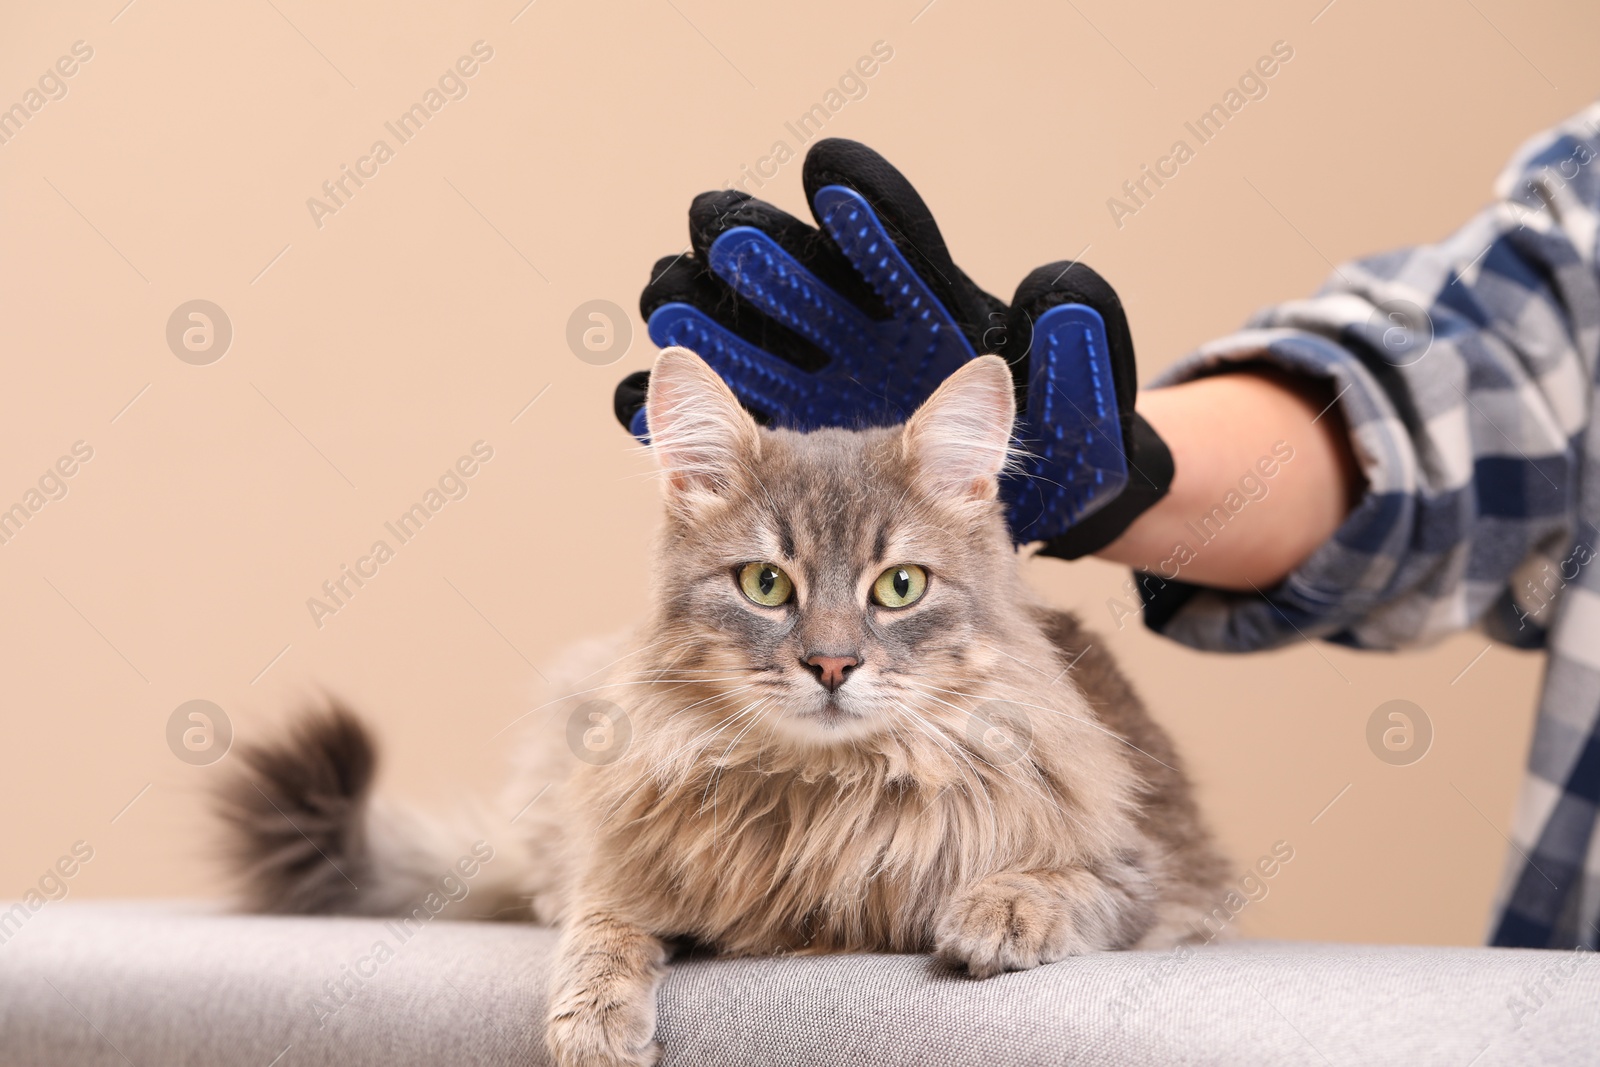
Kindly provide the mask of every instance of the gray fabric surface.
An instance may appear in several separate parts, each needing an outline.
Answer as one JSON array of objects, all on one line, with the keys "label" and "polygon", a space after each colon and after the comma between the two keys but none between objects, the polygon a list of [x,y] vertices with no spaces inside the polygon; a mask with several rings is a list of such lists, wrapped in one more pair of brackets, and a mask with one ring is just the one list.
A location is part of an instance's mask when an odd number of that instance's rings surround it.
[{"label": "gray fabric surface", "polygon": [[[1229,1064],[1589,1064],[1600,1062],[1600,970],[1590,953],[1245,942],[1199,950],[1181,959],[1170,953],[1102,954],[977,983],[951,974],[924,957],[897,956],[682,962],[662,988],[659,1032],[669,1065],[784,1065]],[[553,933],[532,927],[435,921],[403,941],[382,920],[227,917],[183,905],[49,903],[0,946],[0,1063],[7,1067],[76,1067],[234,1064],[261,1067],[547,1064],[540,1031]],[[370,973],[331,1015],[311,1002],[352,968]],[[380,941],[395,952],[382,964],[360,962]]]}]

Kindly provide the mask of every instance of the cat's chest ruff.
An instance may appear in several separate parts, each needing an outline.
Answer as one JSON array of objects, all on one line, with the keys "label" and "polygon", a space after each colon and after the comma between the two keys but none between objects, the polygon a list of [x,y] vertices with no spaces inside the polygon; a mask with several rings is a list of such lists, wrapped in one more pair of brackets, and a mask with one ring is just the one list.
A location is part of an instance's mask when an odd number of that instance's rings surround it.
[{"label": "cat's chest ruff", "polygon": [[948,883],[973,866],[973,858],[962,854],[973,839],[954,831],[967,820],[950,815],[955,803],[948,795],[926,793],[907,782],[881,779],[847,784],[828,778],[810,780],[731,773],[689,795],[660,798],[646,817],[633,821],[621,845],[640,884],[651,888],[653,924],[715,944],[722,951],[757,953],[860,950],[915,950]]}]

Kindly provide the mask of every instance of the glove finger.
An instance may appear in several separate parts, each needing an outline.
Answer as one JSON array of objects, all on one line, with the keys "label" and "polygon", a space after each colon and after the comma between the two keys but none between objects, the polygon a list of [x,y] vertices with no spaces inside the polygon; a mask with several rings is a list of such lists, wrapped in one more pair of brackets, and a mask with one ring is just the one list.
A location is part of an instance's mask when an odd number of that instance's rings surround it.
[{"label": "glove finger", "polygon": [[[1128,484],[1129,463],[1103,319],[1097,311],[1083,304],[1069,303],[1052,306],[1028,323],[1030,347],[1026,385],[1026,415],[1017,432],[1025,455],[1021,474],[1011,486],[1013,535],[1020,541],[1050,540],[1114,500]],[[1013,314],[1026,318],[1026,309],[1014,309]]]},{"label": "glove finger", "polygon": [[847,361],[871,348],[873,323],[866,314],[823,283],[763,230],[743,225],[722,233],[711,246],[708,259],[712,271],[755,308],[827,353],[832,361]]},{"label": "glove finger", "polygon": [[[828,226],[824,214],[830,208],[818,205],[818,194],[827,187],[840,187],[857,192],[871,208],[886,235],[978,352],[996,350],[984,343],[984,332],[1001,321],[990,316],[1004,312],[1004,304],[979,288],[954,264],[938,225],[920,195],[905,177],[877,152],[857,142],[834,137],[817,142],[808,153],[803,166],[803,185],[817,221],[838,240],[839,235]],[[853,249],[840,244],[846,256],[861,269],[874,261],[857,258],[867,253],[866,246]]]},{"label": "glove finger", "polygon": [[861,194],[842,186],[823,187],[814,198],[814,206],[824,226],[887,304],[896,317],[925,324],[931,333],[947,328],[961,337],[970,358],[976,354],[969,336],[958,324],[915,269],[908,263],[898,246]]},{"label": "glove finger", "polygon": [[621,425],[641,441],[649,439],[645,423],[644,410],[647,398],[650,370],[639,370],[628,375],[618,383],[613,396],[614,413]]},{"label": "glove finger", "polygon": [[727,298],[715,278],[709,275],[704,263],[697,260],[687,252],[658,259],[651,270],[649,281],[641,292],[639,309],[646,322],[656,309],[666,303],[680,302],[702,307],[710,314],[715,312],[717,303]]},{"label": "glove finger", "polygon": [[1046,542],[1039,554],[1069,559],[1077,559],[1097,552],[1120,536],[1138,516],[1158,502],[1169,491],[1175,470],[1170,450],[1153,428],[1135,411],[1132,420],[1129,454],[1138,458],[1138,477],[1130,478],[1125,489],[1105,506],[1093,512],[1058,536],[1042,533]]},{"label": "glove finger", "polygon": [[762,314],[755,305],[743,299],[705,265],[704,261],[686,253],[675,257],[664,257],[657,262],[640,298],[641,315],[647,323],[659,308],[671,304],[685,304],[693,307],[728,331],[802,369],[815,371],[828,363],[828,354],[775,320]]},{"label": "glove finger", "polygon": [[815,376],[755,346],[694,306],[677,302],[658,307],[648,320],[648,334],[658,347],[682,346],[696,353],[721,376],[740,401],[760,422],[806,426],[806,420],[815,403],[818,386]]},{"label": "glove finger", "polygon": [[830,237],[815,227],[770,204],[736,190],[727,189],[699,195],[691,205],[689,215],[691,244],[698,259],[708,263],[709,251],[724,232],[742,227],[751,227],[764,233],[828,287],[873,319],[884,319],[888,313],[874,291],[841,253]]},{"label": "glove finger", "polygon": [[1131,418],[1137,386],[1137,369],[1131,335],[1124,310],[1114,289],[1094,269],[1075,261],[1059,261],[1035,269],[1019,285],[1013,299],[1007,329],[1006,355],[1020,382],[1032,378],[1028,367],[1034,346],[1034,324],[1053,307],[1070,304],[1084,305],[1096,311],[1102,320],[1115,384],[1115,401],[1126,428]]}]

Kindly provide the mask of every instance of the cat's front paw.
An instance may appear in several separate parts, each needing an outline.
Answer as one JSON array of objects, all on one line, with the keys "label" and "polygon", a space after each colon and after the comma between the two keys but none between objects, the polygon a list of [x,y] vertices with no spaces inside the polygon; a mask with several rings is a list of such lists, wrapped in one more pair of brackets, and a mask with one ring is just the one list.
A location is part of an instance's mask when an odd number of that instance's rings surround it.
[{"label": "cat's front paw", "polygon": [[571,920],[559,951],[547,1027],[547,1043],[560,1067],[650,1067],[659,1059],[660,1049],[653,1039],[656,1020],[655,989],[664,972],[665,948],[662,942],[637,925],[605,911],[595,910]]},{"label": "cat's front paw", "polygon": [[653,1040],[654,1010],[640,1011],[637,1004],[617,1003],[599,1004],[581,997],[572,997],[554,1006],[548,1024],[546,1040],[560,1067],[652,1067],[660,1057],[661,1047]]},{"label": "cat's front paw", "polygon": [[952,963],[964,966],[973,977],[984,978],[1006,971],[1028,969],[1070,954],[1062,948],[1062,929],[1069,921],[1064,902],[1054,887],[1032,873],[1008,872],[991,876],[962,891],[945,906],[935,928],[936,955]]}]

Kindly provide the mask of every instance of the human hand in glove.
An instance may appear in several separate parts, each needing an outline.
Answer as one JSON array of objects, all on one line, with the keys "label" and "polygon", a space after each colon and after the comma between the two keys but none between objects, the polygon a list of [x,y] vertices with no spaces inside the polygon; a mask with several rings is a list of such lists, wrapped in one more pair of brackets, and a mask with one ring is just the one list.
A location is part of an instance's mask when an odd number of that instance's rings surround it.
[{"label": "human hand in glove", "polygon": [[[758,420],[799,430],[901,423],[955,369],[978,354],[996,352],[1010,363],[1018,391],[1017,445],[1023,458],[1001,485],[1016,542],[1043,541],[1042,553],[1076,559],[1104,547],[1168,491],[1173,460],[1163,442],[1133,408],[1137,380],[1131,337],[1116,292],[1090,268],[1068,260],[1040,267],[1025,277],[1009,306],[977,287],[953,262],[935,221],[912,185],[878,154],[857,142],[827,138],[811,147],[802,178],[816,228],[736,189],[702,194],[690,206],[691,251],[658,261],[640,300],[651,338],[658,346],[683,345],[707,360]],[[616,415],[640,440],[648,439],[644,402],[649,372],[637,372],[618,385]]]}]

